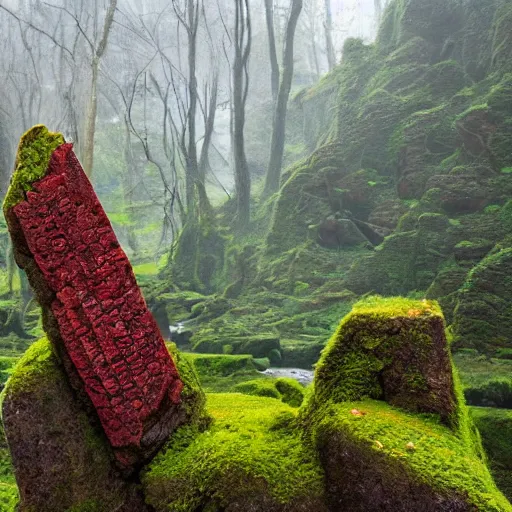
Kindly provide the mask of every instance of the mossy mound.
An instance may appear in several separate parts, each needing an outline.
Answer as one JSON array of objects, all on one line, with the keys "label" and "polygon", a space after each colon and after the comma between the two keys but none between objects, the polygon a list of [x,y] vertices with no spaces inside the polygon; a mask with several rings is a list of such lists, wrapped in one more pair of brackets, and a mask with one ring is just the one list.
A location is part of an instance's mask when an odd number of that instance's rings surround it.
[{"label": "mossy mound", "polygon": [[467,444],[455,433],[432,418],[412,415],[391,407],[383,402],[367,400],[360,402],[331,403],[322,409],[322,415],[314,429],[314,438],[326,473],[329,502],[335,510],[365,511],[372,510],[407,511],[415,510],[430,511],[484,511],[503,512],[512,510],[512,506],[498,490],[484,462],[476,456],[473,448]]},{"label": "mossy mound", "polygon": [[283,402],[294,407],[299,407],[303,402],[305,391],[303,387],[297,381],[290,378],[279,378],[277,379],[261,379],[248,381],[238,384],[234,387],[234,391],[249,395],[262,396],[279,399]]},{"label": "mossy mound", "polygon": [[364,398],[383,399],[393,405],[417,412],[438,414],[443,421],[453,425],[457,420],[457,405],[449,352],[444,332],[444,319],[437,303],[394,298],[386,299],[372,297],[355,305],[351,313],[345,317],[323,352],[316,369],[313,402],[320,404],[328,401],[339,402],[358,400]]},{"label": "mossy mound", "polygon": [[310,440],[318,451],[325,473],[329,506],[332,510],[449,511],[499,511],[512,510],[511,506],[496,487],[486,465],[479,437],[469,417],[457,379],[453,373],[445,335],[443,317],[435,302],[371,298],[356,305],[351,313],[344,319],[323,353],[316,370],[314,387],[300,412]]},{"label": "mossy mound", "polygon": [[326,511],[323,495],[323,474],[314,456],[302,444],[299,433],[295,426],[295,410],[274,399],[232,393],[208,395],[208,410],[216,422],[211,429],[199,435],[185,427],[177,433],[167,448],[161,452],[149,466],[142,479],[147,502],[158,511],[192,512],[197,510],[226,511],[233,512],[242,510],[261,511]]}]

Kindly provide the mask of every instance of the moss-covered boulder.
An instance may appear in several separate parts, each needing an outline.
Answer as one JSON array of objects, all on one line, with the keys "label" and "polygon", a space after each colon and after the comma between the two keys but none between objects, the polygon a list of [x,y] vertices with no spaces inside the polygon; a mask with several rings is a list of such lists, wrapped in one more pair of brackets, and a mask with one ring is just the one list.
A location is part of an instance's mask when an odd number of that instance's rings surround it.
[{"label": "moss-covered boulder", "polygon": [[277,379],[269,379],[269,378],[246,381],[238,384],[234,387],[234,390],[247,395],[262,396],[279,399],[284,402],[294,407],[299,407],[303,401],[305,392],[304,387],[295,380],[290,378],[281,377]]},{"label": "moss-covered boulder", "polygon": [[453,328],[456,346],[470,348],[475,348],[482,352],[492,354],[500,348],[511,348],[512,338],[512,310],[510,306],[510,302],[512,295],[512,248],[498,249],[485,258],[471,270],[464,284],[459,291],[454,314]]},{"label": "moss-covered boulder", "polygon": [[274,399],[233,393],[208,395],[208,410],[216,421],[211,429],[199,435],[191,429],[183,428],[149,466],[142,479],[146,500],[158,512],[190,512],[200,510],[234,512],[242,511],[261,512],[325,512],[323,473],[314,453],[302,444],[299,428],[295,425],[296,410]]},{"label": "moss-covered boulder", "polygon": [[325,472],[328,502],[331,510],[367,511],[372,510],[403,511],[510,511],[512,506],[497,489],[486,466],[478,435],[470,419],[451,366],[449,351],[444,332],[444,322],[438,306],[432,302],[372,298],[355,306],[352,313],[344,319],[323,353],[316,370],[314,388],[300,414],[311,440],[318,451]]},{"label": "moss-covered boulder", "polygon": [[453,424],[457,420],[457,404],[448,347],[444,333],[444,319],[436,302],[422,302],[403,299],[383,299],[375,297],[356,304],[350,314],[345,317],[322,354],[316,370],[314,400],[319,402],[330,401],[335,403],[358,400],[365,398],[382,399],[393,405],[415,412],[438,414],[445,423]]},{"label": "moss-covered boulder", "polygon": [[92,425],[87,415],[76,400],[62,368],[46,338],[32,345],[17,365],[3,393],[2,417],[20,496],[19,511],[53,512],[71,510],[147,510],[136,485],[124,481],[114,467],[109,444],[98,425]]}]

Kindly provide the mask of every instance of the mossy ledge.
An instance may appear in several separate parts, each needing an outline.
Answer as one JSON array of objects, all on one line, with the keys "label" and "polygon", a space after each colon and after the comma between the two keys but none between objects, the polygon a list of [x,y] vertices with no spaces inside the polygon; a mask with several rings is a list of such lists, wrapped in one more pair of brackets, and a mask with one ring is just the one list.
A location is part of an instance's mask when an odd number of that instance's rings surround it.
[{"label": "mossy ledge", "polygon": [[59,133],[50,132],[44,125],[36,125],[28,130],[21,138],[18,148],[15,165],[15,170],[11,179],[11,182],[3,203],[4,212],[13,207],[24,200],[26,192],[32,190],[32,183],[44,177],[46,173],[51,156],[54,150],[65,142],[63,135]]}]

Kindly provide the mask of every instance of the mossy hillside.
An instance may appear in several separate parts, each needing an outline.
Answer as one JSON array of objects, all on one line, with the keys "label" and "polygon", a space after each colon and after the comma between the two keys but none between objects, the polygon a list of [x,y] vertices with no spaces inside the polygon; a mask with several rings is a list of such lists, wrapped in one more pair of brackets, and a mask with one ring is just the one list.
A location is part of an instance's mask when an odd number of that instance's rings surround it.
[{"label": "mossy hillside", "polygon": [[326,130],[326,126],[335,126],[336,101],[336,97],[339,86],[339,76],[336,69],[323,77],[315,87],[304,89],[297,94],[293,99],[293,103],[299,106],[302,112],[303,124],[303,134],[305,145],[309,152],[313,152],[319,145],[325,144],[332,135],[332,131]]},{"label": "mossy hillside", "polygon": [[269,365],[268,359],[255,359],[250,355],[234,355],[183,353],[183,357],[187,359],[194,368],[198,376],[202,388],[207,392],[211,392],[215,393],[232,391],[236,385],[247,381],[266,378],[259,370],[266,369]]},{"label": "mossy hillside", "polygon": [[481,354],[475,349],[460,349],[455,352],[453,356],[454,363],[458,370],[462,384],[465,389],[475,388],[480,388],[492,379],[508,379],[512,374],[512,360],[506,359],[491,358],[483,354]]},{"label": "mossy hillside", "polygon": [[225,248],[227,239],[223,229],[217,223],[217,219],[212,211],[198,220],[189,220],[182,229],[174,246],[173,257],[169,259],[168,263],[161,273],[161,277],[173,283],[174,288],[209,294],[216,290],[222,280],[224,265]]},{"label": "mossy hillside", "polygon": [[44,177],[46,173],[50,158],[54,150],[65,142],[62,134],[49,132],[47,128],[43,125],[36,125],[25,133],[21,138],[16,159],[15,167],[15,171],[11,179],[11,183],[4,200],[4,211],[14,206],[23,200],[27,191],[32,190],[32,183]]},{"label": "mossy hillside", "polygon": [[496,252],[490,254],[472,269],[459,292],[454,314],[453,330],[456,347],[475,348],[484,353],[493,354],[500,348],[507,348],[512,338],[511,323],[510,297],[512,292],[512,248],[497,248]]},{"label": "mossy hillside", "polygon": [[[323,346],[342,316],[348,312],[354,299],[353,294],[344,291],[339,282],[331,279],[331,288],[309,288],[305,293],[299,290],[299,296],[267,291],[244,294],[238,297],[235,304],[231,303],[226,312],[223,308],[208,314],[207,319],[203,319],[203,313],[193,320],[196,325],[191,341],[193,349],[202,352],[237,354],[249,353],[256,357],[269,357],[273,365],[278,364],[293,366],[292,362],[300,362],[300,367],[309,367],[317,360],[319,347]],[[304,347],[299,350],[300,354],[293,354],[293,348],[299,346]],[[279,350],[281,360],[276,358],[277,354],[273,350]],[[330,280],[327,276],[322,278],[322,282]],[[311,350],[307,347],[311,342]]]},{"label": "mossy hillside", "polygon": [[477,387],[469,387],[464,390],[466,400],[469,405],[501,408],[512,409],[512,376],[501,378],[493,377]]},{"label": "mossy hillside", "polygon": [[208,395],[208,410],[215,420],[213,428],[199,435],[185,428],[180,430],[167,447],[150,464],[142,476],[142,480],[147,502],[158,511],[191,512],[198,509],[219,510],[258,510],[279,511],[326,510],[323,500],[323,475],[314,455],[305,448],[295,427],[295,410],[274,399],[230,393]]},{"label": "mossy hillside", "polygon": [[459,414],[448,346],[444,334],[444,319],[437,303],[397,298],[371,297],[354,305],[352,312],[344,318],[324,350],[316,367],[314,393],[309,406],[313,408],[329,401],[335,403],[366,398],[383,399],[394,405],[417,412],[436,413],[445,422],[455,427],[459,422]]},{"label": "mossy hillside", "polygon": [[471,416],[481,435],[483,445],[487,455],[492,473],[500,490],[507,496],[509,500],[512,500],[512,412],[509,408],[505,410],[501,409],[477,407],[470,407]]},{"label": "mossy hillside", "polygon": [[[328,336],[310,327],[320,322],[316,311],[298,313],[294,312],[299,296],[305,306],[315,291],[332,281],[360,295],[371,292],[388,295],[425,293],[441,302],[447,319],[451,324],[462,276],[482,259],[475,247],[483,240],[499,244],[510,230],[499,211],[487,208],[503,208],[512,193],[510,166],[510,73],[506,59],[509,41],[509,3],[501,0],[468,1],[463,9],[458,1],[395,0],[387,6],[377,42],[372,46],[353,39],[346,41],[342,61],[321,84],[298,94],[297,101],[334,94],[336,121],[312,137],[320,143],[309,157],[301,159],[283,172],[281,190],[265,204],[254,207],[256,229],[249,238],[252,247],[250,278],[241,280],[238,270],[215,291],[238,301],[215,319],[197,318],[198,337],[221,332],[227,338],[279,331],[282,355],[288,350],[290,362],[309,359]],[[323,222],[331,218],[370,220],[393,231],[378,248],[370,245],[329,249],[319,246],[318,232]],[[287,295],[290,300],[263,311],[260,299],[252,298],[263,290]],[[378,209],[390,200],[403,215],[397,226]],[[472,244],[471,258],[457,259],[468,255],[455,246],[463,242]],[[268,227],[268,216],[258,213],[272,209],[272,221]],[[231,211],[227,205],[219,211],[227,218]],[[295,347],[304,355],[294,359]],[[296,327],[303,321],[303,333]],[[232,345],[219,339],[218,345]],[[226,254],[224,262],[234,259]]]},{"label": "mossy hillside", "polygon": [[[367,400],[335,404],[331,402],[323,408],[313,429],[313,438],[320,452],[328,483],[332,484],[332,502],[340,503],[352,510],[368,510],[384,502],[390,510],[437,510],[443,505],[448,510],[475,510],[501,512],[512,510],[512,506],[498,490],[484,462],[449,428],[440,424],[436,418],[404,412],[379,401]],[[382,484],[384,495],[369,492],[375,482]]]}]

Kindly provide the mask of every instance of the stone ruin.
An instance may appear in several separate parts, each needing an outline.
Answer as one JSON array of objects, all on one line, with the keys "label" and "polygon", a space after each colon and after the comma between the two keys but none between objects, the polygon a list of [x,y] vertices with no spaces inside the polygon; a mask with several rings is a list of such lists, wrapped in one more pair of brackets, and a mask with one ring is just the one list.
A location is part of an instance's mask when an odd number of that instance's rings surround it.
[{"label": "stone ruin", "polygon": [[55,351],[63,364],[72,387],[88,413],[97,418],[114,452],[118,466],[128,474],[153,456],[173,431],[184,419],[180,409],[180,396],[183,385],[156,324],[143,299],[127,257],[119,245],[111,225],[90,183],[73,152],[72,144],[57,140],[44,126],[36,126],[27,132],[21,140],[16,169],[3,207],[13,244],[16,262],[26,273],[43,311],[43,325]]}]

